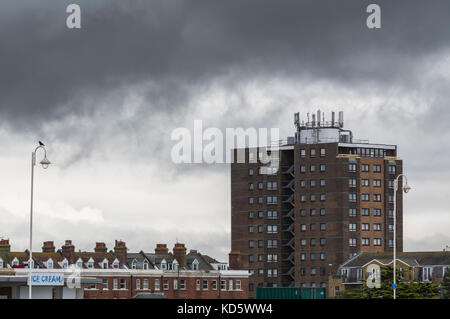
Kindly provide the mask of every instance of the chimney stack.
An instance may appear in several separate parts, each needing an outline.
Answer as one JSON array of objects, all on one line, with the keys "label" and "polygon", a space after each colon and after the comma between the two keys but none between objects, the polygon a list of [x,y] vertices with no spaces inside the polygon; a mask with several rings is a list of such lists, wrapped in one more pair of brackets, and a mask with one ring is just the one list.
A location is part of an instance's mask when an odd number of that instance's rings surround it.
[{"label": "chimney stack", "polygon": [[180,267],[184,267],[185,266],[186,252],[185,244],[181,243],[175,243],[175,245],[173,249],[173,254],[175,258],[178,262]]},{"label": "chimney stack", "polygon": [[75,251],[75,247],[72,243],[72,240],[66,240],[64,245],[62,247],[62,255],[70,262],[71,262],[71,258],[72,256]]},{"label": "chimney stack", "polygon": [[157,254],[168,255],[168,249],[166,244],[157,244],[156,248],[155,249],[155,253]]},{"label": "chimney stack", "polygon": [[53,253],[55,252],[55,248],[54,243],[53,241],[45,241],[43,244],[42,248],[42,252],[47,253]]},{"label": "chimney stack", "polygon": [[120,240],[116,240],[115,242],[114,253],[120,262],[124,264],[126,263],[127,255],[127,250],[126,243]]},{"label": "chimney stack", "polygon": [[229,269],[232,270],[237,270],[241,269],[241,256],[240,251],[231,251],[229,254]]},{"label": "chimney stack", "polygon": [[0,242],[0,253],[10,253],[10,246],[9,239],[1,239]]},{"label": "chimney stack", "polygon": [[105,243],[103,242],[96,242],[96,245],[94,251],[97,253],[105,253],[107,252],[107,248]]}]

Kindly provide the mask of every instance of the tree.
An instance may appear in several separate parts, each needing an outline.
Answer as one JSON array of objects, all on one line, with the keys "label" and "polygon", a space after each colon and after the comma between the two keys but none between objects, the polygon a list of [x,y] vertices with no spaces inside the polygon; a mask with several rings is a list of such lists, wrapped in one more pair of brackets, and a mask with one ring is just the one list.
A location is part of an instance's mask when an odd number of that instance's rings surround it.
[{"label": "tree", "polygon": [[[396,291],[396,297],[400,299],[428,299],[439,296],[439,287],[436,285],[428,282],[408,281],[404,280],[403,277],[404,271],[397,270],[396,275],[397,288]],[[364,279],[363,282],[363,288],[347,293],[347,296],[352,298],[367,299],[392,299],[393,297],[392,281],[393,275],[393,266],[385,266],[381,268],[381,288],[368,288]]]},{"label": "tree", "polygon": [[446,299],[450,299],[450,267],[447,267],[445,272],[443,280],[441,284],[443,298]]}]

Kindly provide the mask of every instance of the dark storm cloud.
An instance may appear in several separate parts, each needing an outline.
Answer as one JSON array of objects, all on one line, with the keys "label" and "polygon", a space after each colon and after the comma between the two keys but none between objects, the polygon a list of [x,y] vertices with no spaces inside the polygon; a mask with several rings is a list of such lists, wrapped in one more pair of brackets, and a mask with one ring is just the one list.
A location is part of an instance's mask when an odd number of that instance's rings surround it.
[{"label": "dark storm cloud", "polygon": [[147,91],[154,107],[169,113],[184,107],[180,101],[190,99],[183,87],[193,83],[206,83],[218,75],[238,69],[242,79],[253,76],[296,75],[317,79],[324,78],[345,82],[373,81],[376,85],[384,85],[388,82],[408,79],[409,85],[415,84],[411,73],[418,58],[449,44],[448,17],[450,6],[448,1],[376,1],[382,6],[382,29],[374,31],[365,27],[367,1],[263,1],[259,0],[219,1],[76,1],[82,7],[82,30],[68,30],[65,26],[65,8],[71,1],[41,1],[32,5],[27,1],[6,2],[0,14],[1,71],[0,84],[0,115],[3,123],[22,128],[30,128],[31,123],[39,124],[46,119],[57,119],[69,114],[88,114],[96,108],[95,101],[111,91],[120,90],[141,82],[155,83],[159,89]]}]

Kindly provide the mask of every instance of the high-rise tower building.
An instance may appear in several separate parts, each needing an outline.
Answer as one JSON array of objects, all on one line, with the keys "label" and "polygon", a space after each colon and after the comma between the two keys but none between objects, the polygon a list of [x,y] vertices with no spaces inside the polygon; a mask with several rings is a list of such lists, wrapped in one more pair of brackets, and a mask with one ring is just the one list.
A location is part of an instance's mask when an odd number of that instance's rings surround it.
[{"label": "high-rise tower building", "polygon": [[[249,282],[249,295],[254,297],[257,286],[286,286],[325,287],[329,274],[334,272],[344,261],[360,252],[380,252],[393,251],[393,218],[394,180],[402,171],[402,160],[397,157],[396,145],[376,144],[354,139],[351,131],[344,129],[343,112],[339,112],[338,120],[332,111],[331,121],[325,121],[323,114],[319,111],[301,123],[299,113],[295,114],[295,136],[288,139],[278,147],[278,152],[272,147],[266,149],[256,148],[234,149],[235,154],[239,151],[245,152],[245,163],[231,163],[231,220],[232,230],[231,243],[234,259],[239,252],[239,267],[253,272]],[[397,198],[397,250],[402,252],[402,195],[399,191]],[[271,155],[271,161],[262,163],[258,160],[267,153]]]}]

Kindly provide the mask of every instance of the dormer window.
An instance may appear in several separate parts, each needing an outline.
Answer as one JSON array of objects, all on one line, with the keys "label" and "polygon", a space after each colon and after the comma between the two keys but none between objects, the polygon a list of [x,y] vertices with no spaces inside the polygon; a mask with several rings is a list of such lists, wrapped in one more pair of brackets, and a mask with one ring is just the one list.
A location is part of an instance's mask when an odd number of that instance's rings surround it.
[{"label": "dormer window", "polygon": [[146,270],[150,269],[149,268],[148,262],[146,261],[144,261],[143,265],[143,269]]},{"label": "dormer window", "polygon": [[194,270],[198,270],[199,263],[197,259],[195,259],[192,263],[192,269]]},{"label": "dormer window", "polygon": [[94,267],[94,259],[93,261],[92,257],[88,260],[87,264],[87,268],[89,269],[93,269]]},{"label": "dormer window", "polygon": [[174,260],[173,263],[173,270],[178,270],[179,265],[177,260]]},{"label": "dormer window", "polygon": [[173,263],[168,263],[168,270],[173,270]]},{"label": "dormer window", "polygon": [[114,269],[119,268],[119,261],[117,258],[113,261],[112,266]]},{"label": "dormer window", "polygon": [[163,270],[167,270],[167,263],[164,258],[161,262],[161,269]]},{"label": "dormer window", "polygon": [[67,269],[68,267],[68,262],[66,258],[61,262],[59,262],[59,265],[62,267],[60,268]]},{"label": "dormer window", "polygon": [[18,257],[15,257],[12,262],[12,266],[14,267],[15,266],[19,266],[19,262],[17,258]]},{"label": "dormer window", "polygon": [[78,259],[76,263],[76,267],[81,269],[82,267],[83,269],[83,262],[81,258],[79,259]]},{"label": "dormer window", "polygon": [[47,265],[46,265],[48,269],[53,269],[54,265],[53,260],[51,258],[47,261]]},{"label": "dormer window", "polygon": [[132,269],[137,269],[137,266],[136,261],[133,261],[132,264]]}]

